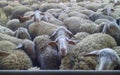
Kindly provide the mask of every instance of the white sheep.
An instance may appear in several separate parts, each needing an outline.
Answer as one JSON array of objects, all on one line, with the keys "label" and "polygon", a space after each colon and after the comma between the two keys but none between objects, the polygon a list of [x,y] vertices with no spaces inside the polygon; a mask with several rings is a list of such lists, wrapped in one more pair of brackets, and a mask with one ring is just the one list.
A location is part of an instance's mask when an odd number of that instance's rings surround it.
[{"label": "white sheep", "polygon": [[120,58],[115,50],[114,50],[110,48],[103,48],[105,49],[97,50],[93,51],[85,55],[86,56],[93,56],[97,57],[97,60],[98,64],[96,66],[96,70],[113,70],[119,63],[120,65]]}]

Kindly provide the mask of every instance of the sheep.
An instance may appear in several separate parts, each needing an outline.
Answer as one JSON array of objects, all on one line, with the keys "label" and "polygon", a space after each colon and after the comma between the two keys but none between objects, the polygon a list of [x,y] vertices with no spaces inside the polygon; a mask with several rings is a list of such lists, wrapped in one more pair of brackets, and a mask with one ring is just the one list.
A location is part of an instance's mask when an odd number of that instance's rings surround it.
[{"label": "sheep", "polygon": [[37,59],[36,61],[37,57],[36,59],[36,53],[34,41],[33,43],[31,40],[25,39],[23,42],[18,44],[16,48],[17,49],[21,49],[25,51],[25,53],[29,56],[33,63],[33,66],[36,66],[37,64]]},{"label": "sheep", "polygon": [[16,44],[15,44],[10,41],[5,40],[1,40],[0,43],[0,51],[8,52],[11,53],[15,51],[14,49],[16,48]]},{"label": "sheep", "polygon": [[61,9],[49,9],[45,12],[48,12],[52,14],[55,18],[58,18],[59,14],[64,10]]},{"label": "sheep", "polygon": [[8,17],[12,14],[13,8],[13,7],[9,5],[4,7],[3,6],[3,11],[4,11],[7,17],[8,20],[10,18]]},{"label": "sheep", "polygon": [[0,8],[2,8],[8,5],[8,2],[4,1],[0,1]]},{"label": "sheep", "polygon": [[0,33],[0,41],[3,40],[11,41],[13,43],[17,45],[23,41],[22,39],[19,39],[15,37],[8,35]]},{"label": "sheep", "polygon": [[58,3],[59,0],[47,0],[48,3]]},{"label": "sheep", "polygon": [[0,69],[5,70],[26,70],[30,68],[31,66],[32,68],[32,63],[30,59],[27,55],[25,55],[27,54],[22,51],[20,51],[16,50],[16,51],[12,53],[0,51],[0,56],[3,57],[0,63]]},{"label": "sheep", "polygon": [[81,10],[80,12],[88,16],[89,16],[93,13],[96,13],[94,11],[86,9],[87,10]]},{"label": "sheep", "polygon": [[20,23],[18,19],[11,19],[13,20],[9,20],[6,24],[6,28],[7,27],[12,30],[14,31],[18,29],[20,27]]},{"label": "sheep", "polygon": [[37,3],[33,3],[31,7],[33,11],[38,10],[39,9],[39,5]]},{"label": "sheep", "polygon": [[16,8],[17,6],[21,6],[23,4],[17,3],[9,2],[9,5]]},{"label": "sheep", "polygon": [[42,18],[45,17],[45,21],[48,21],[48,17],[45,15],[46,14],[38,10],[36,10],[33,15],[30,16],[34,16],[34,22],[38,22],[41,21]]},{"label": "sheep", "polygon": [[34,37],[36,38],[32,41],[35,43],[37,55],[38,65],[40,68],[40,69],[45,70],[51,70],[49,69],[54,70],[52,69],[56,70],[54,69],[59,69],[60,64],[61,60],[59,57],[59,55],[57,49],[57,48],[50,46],[48,44],[50,41],[49,37],[50,38],[48,35],[43,35],[41,36]]},{"label": "sheep", "polygon": [[21,15],[17,14],[15,14],[16,18],[18,19],[20,23],[23,23],[31,19],[33,18],[31,16],[27,17],[22,17]]},{"label": "sheep", "polygon": [[30,34],[32,39],[36,38],[34,37],[36,36],[45,34],[50,35],[53,33],[58,26],[57,26],[53,24],[42,21],[39,23],[40,22],[36,22],[38,23],[34,22],[31,24],[30,25],[28,29],[28,30]]},{"label": "sheep", "polygon": [[23,5],[31,5],[32,4],[31,1],[33,0],[25,0],[20,3]]},{"label": "sheep", "polygon": [[85,14],[77,12],[78,11],[73,11],[69,13],[68,12],[69,17],[73,17],[74,16],[86,19],[88,19],[88,15],[87,17]]},{"label": "sheep", "polygon": [[43,12],[44,12],[49,9],[53,9],[64,8],[64,6],[59,5],[56,3],[44,3],[40,6],[39,10]]},{"label": "sheep", "polygon": [[65,69],[69,70],[67,69],[72,70],[70,69],[74,70],[72,69],[79,70],[77,69],[86,70],[94,70],[96,65],[97,64],[95,60],[90,57],[84,57],[85,53],[88,53],[92,51],[92,50],[96,50],[106,48],[111,48],[117,46],[117,44],[115,40],[110,35],[101,33],[94,33],[96,34],[89,35],[82,40],[74,46],[74,48],[68,52],[68,54],[62,59],[60,69],[65,70]]},{"label": "sheep", "polygon": [[[52,41],[52,42],[48,43],[49,45],[54,46],[54,45],[57,45],[59,51],[60,57],[64,57],[67,54],[67,51],[68,51],[68,44],[72,44],[72,45],[75,45],[75,42],[73,40],[70,40],[70,37],[72,37],[74,35],[66,27],[63,26],[58,27],[58,29],[56,29],[56,31],[51,36],[50,38],[52,38],[55,37],[55,41]],[[56,37],[55,37],[56,36]]]},{"label": "sheep", "polygon": [[99,25],[104,22],[109,22],[109,20],[105,19],[98,19],[94,22]]},{"label": "sheep", "polygon": [[58,20],[62,21],[63,23],[65,19],[69,17],[67,13],[60,13],[58,17]]},{"label": "sheep", "polygon": [[17,6],[13,11],[10,17],[10,19],[16,19],[16,14],[18,14],[22,16],[23,16],[25,12],[30,11],[32,11],[32,9],[28,7],[24,6]]},{"label": "sheep", "polygon": [[10,29],[6,27],[2,26],[0,26],[0,33],[1,33],[13,36],[14,33],[15,32]]},{"label": "sheep", "polygon": [[64,20],[64,24],[68,29],[69,30],[74,34],[76,34],[78,32],[83,32],[94,33],[94,32],[96,29],[97,24],[96,24],[93,22],[92,22],[89,20],[77,17],[69,17],[71,18],[67,18]]},{"label": "sheep", "polygon": [[73,40],[77,40],[77,42],[79,42],[89,35],[91,35],[89,33],[85,32],[79,32],[75,34],[74,37],[70,38]]},{"label": "sheep", "polygon": [[56,40],[48,43],[49,45],[55,47],[53,46],[57,46],[59,51],[60,58],[62,58],[66,56],[69,49],[68,48],[69,43],[70,44],[75,45],[75,42],[72,40],[71,40],[67,37],[63,35],[58,36],[56,39],[54,39]]},{"label": "sheep", "polygon": [[[19,27],[23,27],[28,29],[29,25],[34,22],[33,21],[30,17],[23,17],[21,16],[21,18],[20,18],[22,21],[21,23],[19,19],[12,19],[12,20],[10,20],[7,22],[6,27],[8,27],[10,29],[14,31],[16,31]],[[23,20],[23,19],[26,19],[26,20]],[[29,18],[30,20],[28,20]],[[22,18],[22,19],[21,18]]]},{"label": "sheep", "polygon": [[88,3],[90,4],[86,4],[85,8],[89,9],[90,10],[95,11],[95,12],[102,7],[101,4],[95,3]]},{"label": "sheep", "polygon": [[115,4],[120,1],[118,0],[110,0],[110,3],[113,3]]},{"label": "sheep", "polygon": [[29,16],[25,16],[23,17],[21,16],[22,15],[16,14],[16,18],[19,19],[20,23],[23,23],[27,21],[28,20],[32,19],[33,16],[34,18],[34,20],[32,21],[36,22],[40,22],[44,17],[45,19],[44,20],[48,22],[48,18],[47,15],[44,15],[46,14],[38,10],[35,10],[37,11],[33,11],[35,12]]},{"label": "sheep", "polygon": [[93,56],[98,57],[97,60],[98,63],[96,67],[96,70],[113,70],[115,67],[116,66],[119,64],[120,64],[120,59],[116,51],[110,48],[104,48],[104,49],[92,51],[92,52],[86,54],[85,56]]},{"label": "sheep", "polygon": [[103,15],[106,15],[111,16],[112,12],[116,11],[110,6],[107,6],[103,8],[101,12],[102,12]]},{"label": "sheep", "polygon": [[14,33],[14,36],[21,39],[27,39],[31,40],[31,37],[27,29],[23,27],[19,27]]},{"label": "sheep", "polygon": [[116,23],[112,22],[106,22],[108,23],[103,23],[104,27],[103,25],[102,33],[105,33],[111,35],[116,41],[118,46],[119,45],[120,45],[119,39],[120,35],[120,28]]},{"label": "sheep", "polygon": [[98,13],[94,13],[90,15],[89,18],[90,20],[94,22],[95,21],[98,19],[106,19],[110,21],[116,22],[116,18],[115,20],[114,18],[110,16],[104,15]]}]

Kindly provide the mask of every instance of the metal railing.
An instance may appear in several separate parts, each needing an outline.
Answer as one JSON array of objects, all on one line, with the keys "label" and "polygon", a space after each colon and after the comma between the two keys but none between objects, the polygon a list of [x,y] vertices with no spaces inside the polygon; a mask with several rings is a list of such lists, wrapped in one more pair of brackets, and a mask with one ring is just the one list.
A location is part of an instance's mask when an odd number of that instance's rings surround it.
[{"label": "metal railing", "polygon": [[88,70],[38,70],[40,71],[36,70],[31,71],[25,70],[0,70],[0,75],[120,75],[120,70],[106,70],[102,71]]}]

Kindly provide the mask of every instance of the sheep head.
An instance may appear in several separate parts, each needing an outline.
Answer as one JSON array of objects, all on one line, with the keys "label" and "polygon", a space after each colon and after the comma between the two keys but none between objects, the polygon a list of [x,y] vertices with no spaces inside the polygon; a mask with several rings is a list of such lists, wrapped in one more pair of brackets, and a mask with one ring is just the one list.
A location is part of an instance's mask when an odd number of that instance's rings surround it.
[{"label": "sheep head", "polygon": [[61,26],[60,27],[59,26],[53,34],[52,34],[50,38],[55,37],[57,34],[57,36],[61,36],[61,35],[65,36],[69,35],[71,37],[75,36],[66,28],[67,27]]},{"label": "sheep head", "polygon": [[111,35],[116,41],[118,45],[120,45],[120,41],[119,43],[120,37],[120,28],[116,23],[112,22],[107,22],[109,23],[104,24],[103,28],[102,33],[105,33]]},{"label": "sheep head", "polygon": [[97,61],[98,63],[96,67],[96,70],[113,70],[116,65],[117,67],[117,64],[120,64],[120,59],[117,53],[113,50],[109,48],[103,48],[105,49],[97,50],[93,51],[85,55],[86,56],[96,56],[97,57]]},{"label": "sheep head", "polygon": [[111,7],[109,6],[107,7],[105,7],[102,11],[104,15],[106,15],[110,16],[112,12],[116,11]]},{"label": "sheep head", "polygon": [[44,15],[45,21],[49,22],[48,21],[48,17],[49,16],[45,15],[46,14],[38,10],[36,10],[33,15],[30,16],[33,17],[34,17],[34,22],[40,22],[43,16],[41,15]]},{"label": "sheep head", "polygon": [[31,37],[27,29],[23,27],[19,27],[14,33],[14,36],[21,39],[30,39],[31,41]]},{"label": "sheep head", "polygon": [[51,46],[56,46],[57,45],[61,58],[62,57],[66,56],[68,51],[68,44],[76,45],[74,44],[76,43],[72,40],[71,40],[64,36],[61,36],[57,38],[56,37],[55,41],[54,41],[47,43]]}]

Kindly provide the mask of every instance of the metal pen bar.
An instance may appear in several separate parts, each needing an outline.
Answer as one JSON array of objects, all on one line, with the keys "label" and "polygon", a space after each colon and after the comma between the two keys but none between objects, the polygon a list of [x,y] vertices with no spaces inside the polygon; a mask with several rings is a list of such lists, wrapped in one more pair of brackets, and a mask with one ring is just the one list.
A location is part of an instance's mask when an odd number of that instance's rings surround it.
[{"label": "metal pen bar", "polygon": [[102,71],[88,70],[40,70],[38,71],[39,70],[34,71],[36,70],[31,71],[25,70],[0,70],[0,75],[120,75],[120,70],[106,70]]}]

